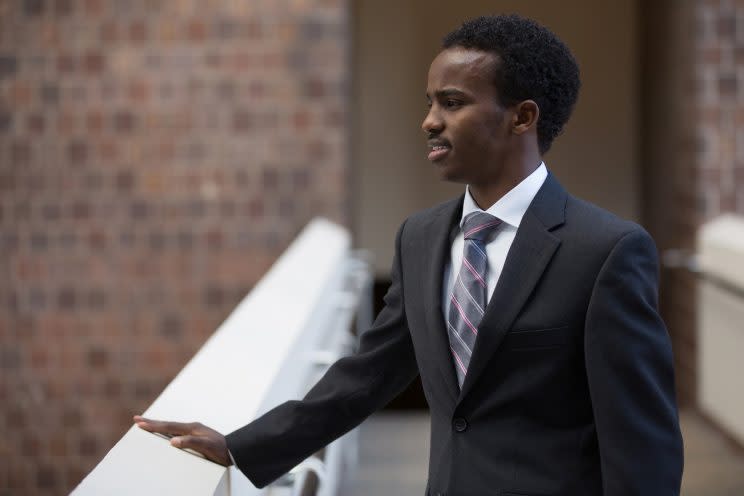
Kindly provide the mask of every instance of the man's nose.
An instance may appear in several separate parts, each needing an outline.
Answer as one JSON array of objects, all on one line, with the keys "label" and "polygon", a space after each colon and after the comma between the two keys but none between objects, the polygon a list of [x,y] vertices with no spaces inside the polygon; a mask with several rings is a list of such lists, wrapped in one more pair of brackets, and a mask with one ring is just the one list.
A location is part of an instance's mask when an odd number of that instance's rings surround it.
[{"label": "man's nose", "polygon": [[436,111],[432,105],[429,110],[425,118],[422,123],[421,127],[423,131],[427,134],[438,133],[443,129],[443,122]]}]

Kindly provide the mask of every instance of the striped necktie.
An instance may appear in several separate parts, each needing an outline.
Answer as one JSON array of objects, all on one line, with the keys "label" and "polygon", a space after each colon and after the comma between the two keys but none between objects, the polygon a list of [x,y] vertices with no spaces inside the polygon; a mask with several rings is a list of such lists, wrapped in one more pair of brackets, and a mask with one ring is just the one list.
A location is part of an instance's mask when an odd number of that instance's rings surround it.
[{"label": "striped necktie", "polygon": [[478,326],[483,316],[487,300],[486,295],[487,290],[486,277],[488,261],[485,249],[485,241],[501,223],[500,219],[481,211],[467,214],[463,223],[464,243],[462,263],[456,280],[451,291],[447,325],[451,351],[459,384],[462,388],[478,332]]}]

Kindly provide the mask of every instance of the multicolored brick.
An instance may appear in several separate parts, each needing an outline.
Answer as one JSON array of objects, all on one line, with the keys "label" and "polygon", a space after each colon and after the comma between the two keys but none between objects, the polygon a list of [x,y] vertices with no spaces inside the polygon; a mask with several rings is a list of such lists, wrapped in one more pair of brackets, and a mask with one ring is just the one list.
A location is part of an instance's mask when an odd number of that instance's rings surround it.
[{"label": "multicolored brick", "polygon": [[346,222],[348,192],[338,186],[346,176],[345,88],[348,82],[347,2],[307,1],[211,2],[208,10],[199,2],[123,2],[115,0],[29,0],[0,3],[0,371],[0,421],[5,442],[0,444],[0,494],[60,494],[73,488],[131,424],[131,414],[143,411],[269,267],[299,229],[316,214]]}]

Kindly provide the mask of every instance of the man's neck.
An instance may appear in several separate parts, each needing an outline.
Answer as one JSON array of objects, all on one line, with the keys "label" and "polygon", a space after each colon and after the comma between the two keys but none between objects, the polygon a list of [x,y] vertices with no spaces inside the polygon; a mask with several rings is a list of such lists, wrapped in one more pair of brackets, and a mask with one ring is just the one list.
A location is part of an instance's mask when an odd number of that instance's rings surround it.
[{"label": "man's neck", "polygon": [[485,211],[489,208],[536,170],[543,161],[538,157],[536,161],[528,165],[523,162],[521,167],[514,169],[511,174],[502,174],[498,181],[493,183],[475,184],[469,184],[468,189],[473,199],[480,208]]}]

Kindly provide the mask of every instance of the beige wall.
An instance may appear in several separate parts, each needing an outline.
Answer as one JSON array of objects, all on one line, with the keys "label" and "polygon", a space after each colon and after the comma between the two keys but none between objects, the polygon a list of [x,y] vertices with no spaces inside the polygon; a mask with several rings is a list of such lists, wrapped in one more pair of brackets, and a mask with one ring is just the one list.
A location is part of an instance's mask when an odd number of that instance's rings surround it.
[{"label": "beige wall", "polygon": [[441,183],[425,156],[425,147],[420,125],[426,110],[424,93],[429,62],[438,53],[441,37],[468,17],[496,12],[516,12],[536,19],[550,27],[572,48],[581,66],[583,87],[575,113],[566,130],[545,158],[547,164],[571,192],[626,217],[638,219],[640,214],[637,156],[638,141],[637,88],[638,75],[636,3],[632,1],[569,0],[561,2],[546,0],[528,2],[463,0],[457,2],[369,0],[357,0],[354,4],[353,39],[352,139],[353,225],[358,246],[372,251],[376,258],[376,270],[379,276],[387,275],[392,254],[394,234],[401,221],[412,212],[445,200],[461,192],[463,186]]}]

